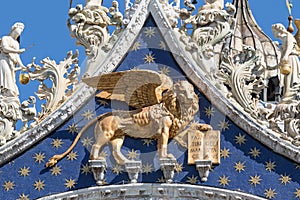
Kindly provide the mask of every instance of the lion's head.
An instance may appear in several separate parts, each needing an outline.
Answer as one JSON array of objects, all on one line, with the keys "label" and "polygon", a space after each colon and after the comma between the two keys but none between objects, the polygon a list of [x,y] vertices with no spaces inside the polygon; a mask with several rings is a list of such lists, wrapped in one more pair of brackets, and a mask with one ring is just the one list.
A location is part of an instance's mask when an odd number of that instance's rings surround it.
[{"label": "lion's head", "polygon": [[164,101],[165,105],[168,109],[174,116],[173,124],[173,128],[172,132],[176,133],[175,132],[183,130],[194,118],[195,114],[198,112],[199,108],[198,101],[198,97],[194,91],[194,88],[192,84],[191,84],[187,81],[178,81],[164,96]]}]

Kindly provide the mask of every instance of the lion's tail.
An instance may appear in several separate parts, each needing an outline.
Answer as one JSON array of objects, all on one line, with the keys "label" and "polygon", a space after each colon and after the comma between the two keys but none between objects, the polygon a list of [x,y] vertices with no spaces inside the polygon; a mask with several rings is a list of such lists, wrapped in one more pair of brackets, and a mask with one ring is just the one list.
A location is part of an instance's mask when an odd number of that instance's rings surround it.
[{"label": "lion's tail", "polygon": [[65,152],[61,154],[57,154],[50,158],[48,162],[46,163],[46,167],[51,167],[55,165],[58,161],[62,159],[71,152],[77,143],[84,132],[92,125],[101,119],[105,117],[111,113],[108,113],[98,116],[92,120],[87,124],[83,127],[76,137],[71,145]]}]

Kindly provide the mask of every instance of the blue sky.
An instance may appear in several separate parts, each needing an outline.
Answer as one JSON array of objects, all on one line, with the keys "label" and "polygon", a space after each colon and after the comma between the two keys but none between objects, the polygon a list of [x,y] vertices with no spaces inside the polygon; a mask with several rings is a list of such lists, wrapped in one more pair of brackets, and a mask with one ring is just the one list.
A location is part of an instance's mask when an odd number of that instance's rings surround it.
[{"label": "blue sky", "polygon": [[[69,0],[51,0],[47,1],[37,0],[11,0],[7,1],[1,1],[2,9],[0,13],[0,36],[6,35],[9,32],[11,25],[18,21],[25,23],[25,29],[21,37],[21,48],[28,48],[21,56],[22,60],[25,65],[31,62],[32,58],[36,56],[36,63],[39,63],[40,60],[46,57],[50,57],[58,62],[63,59],[68,51],[71,50],[79,49],[80,53],[79,59],[79,63],[84,63],[86,57],[83,48],[75,45],[75,39],[70,37],[70,35],[66,23],[68,16]],[[285,4],[285,0],[249,0],[250,6],[257,22],[265,32],[272,38],[271,25],[279,22],[287,25],[288,12]],[[295,18],[300,18],[300,0],[294,0],[293,14]],[[32,89],[25,86],[20,86],[21,100],[26,99],[29,95],[21,96],[24,94],[25,90]],[[85,0],[73,0],[73,7],[79,3],[85,4]],[[111,1],[104,0],[104,5],[111,6]],[[202,5],[204,0],[198,0],[198,5]],[[231,2],[231,0],[225,0],[225,2]],[[120,2],[121,7],[124,1]],[[33,92],[26,91],[33,94]]]}]

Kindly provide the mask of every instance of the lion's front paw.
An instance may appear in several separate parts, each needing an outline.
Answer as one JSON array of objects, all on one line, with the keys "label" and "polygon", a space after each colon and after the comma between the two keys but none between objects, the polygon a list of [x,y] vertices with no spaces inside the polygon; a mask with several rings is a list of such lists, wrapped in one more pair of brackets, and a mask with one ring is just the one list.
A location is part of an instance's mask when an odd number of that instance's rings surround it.
[{"label": "lion's front paw", "polygon": [[175,159],[174,155],[172,154],[167,154],[167,157],[165,158],[174,159]]},{"label": "lion's front paw", "polygon": [[197,129],[201,131],[205,131],[212,130],[212,126],[208,124],[199,124],[197,128]]}]

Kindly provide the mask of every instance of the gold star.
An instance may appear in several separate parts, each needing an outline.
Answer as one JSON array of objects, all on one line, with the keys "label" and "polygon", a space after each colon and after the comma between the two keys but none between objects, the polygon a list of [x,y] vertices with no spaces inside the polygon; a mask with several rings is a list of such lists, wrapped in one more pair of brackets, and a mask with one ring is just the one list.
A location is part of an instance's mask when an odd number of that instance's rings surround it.
[{"label": "gold star", "polygon": [[137,159],[138,153],[136,152],[138,151],[133,149],[130,151],[128,151],[127,157],[132,160]]},{"label": "gold star", "polygon": [[33,157],[35,160],[36,163],[37,161],[40,165],[42,162],[46,162],[44,161],[45,157],[45,153],[44,153],[38,152],[40,153],[35,153],[35,156]]},{"label": "gold star", "polygon": [[260,150],[255,147],[253,148],[251,148],[249,154],[253,157],[254,157],[255,160],[258,156],[259,158],[260,153],[261,154]]},{"label": "gold star", "polygon": [[76,183],[74,179],[70,178],[68,181],[68,179],[64,179],[66,180],[65,185],[67,189],[71,189],[76,187],[75,186]]},{"label": "gold star", "polygon": [[147,145],[147,147],[148,147],[153,144],[153,140],[151,139],[143,139],[142,142],[143,140],[143,145]]},{"label": "gold star", "polygon": [[81,170],[82,171],[81,174],[85,174],[86,175],[90,173],[91,173],[91,171],[88,163],[84,165],[82,165]]},{"label": "gold star", "polygon": [[99,157],[106,159],[108,155],[106,151],[102,151],[99,155]]},{"label": "gold star", "polygon": [[225,130],[229,129],[229,127],[230,125],[228,121],[224,120],[222,121],[220,121],[218,125],[220,127],[221,131],[225,131]]},{"label": "gold star", "polygon": [[6,191],[13,190],[15,186],[14,182],[10,181],[5,181],[4,185],[3,186],[5,190]]},{"label": "gold star", "polygon": [[240,145],[245,144],[246,140],[247,141],[245,137],[245,135],[241,135],[241,134],[240,132],[238,136],[235,136],[236,144],[240,144],[238,145],[242,146]]},{"label": "gold star", "polygon": [[209,106],[208,108],[204,108],[205,114],[207,117],[210,117],[214,115],[215,111],[213,107]]},{"label": "gold star", "polygon": [[101,106],[107,106],[109,104],[106,100],[102,99],[98,99],[97,101],[100,107]]},{"label": "gold star", "polygon": [[78,129],[77,125],[73,123],[73,124],[68,126],[68,132],[72,134],[77,133],[79,129]]},{"label": "gold star", "polygon": [[270,162],[265,162],[265,169],[270,172],[275,169],[276,165],[275,166],[275,162],[269,161]]},{"label": "gold star", "polygon": [[294,192],[295,196],[295,198],[296,198],[300,199],[300,189],[296,189],[296,192]]},{"label": "gold star", "polygon": [[178,164],[180,163],[176,163],[175,166],[175,171],[178,173],[182,172],[183,168],[183,163]]},{"label": "gold star", "polygon": [[57,149],[62,146],[63,143],[61,139],[53,139],[52,143],[51,143],[53,146],[54,147]]},{"label": "gold star", "polygon": [[145,163],[147,164],[143,166],[143,173],[146,173],[148,175],[150,172],[151,174],[153,170],[152,165],[153,164]]},{"label": "gold star", "polygon": [[34,184],[35,190],[41,191],[39,190],[44,190],[45,184],[44,183],[45,181],[44,180],[42,181],[39,179],[37,182],[36,180]]},{"label": "gold star", "polygon": [[22,169],[21,167],[19,171],[18,171],[20,175],[21,176],[26,177],[24,176],[29,176],[29,173],[32,171],[28,168],[30,167],[25,167],[25,165]]},{"label": "gold star", "polygon": [[193,174],[192,177],[188,177],[188,180],[186,182],[193,184],[196,184],[198,181],[198,176],[195,177]]},{"label": "gold star", "polygon": [[112,168],[112,172],[118,175],[121,173],[122,173],[122,166],[120,165],[116,165]]},{"label": "gold star", "polygon": [[239,172],[240,174],[240,172],[245,170],[245,166],[244,163],[246,162],[241,163],[240,160],[237,164],[236,162],[234,167],[235,169],[235,170]]},{"label": "gold star", "polygon": [[151,27],[147,27],[146,29],[145,27],[145,32],[144,30],[145,36],[150,38],[154,36],[155,36],[155,29]]},{"label": "gold star", "polygon": [[146,63],[151,64],[149,63],[153,63],[155,59],[154,55],[150,52],[151,53],[146,54],[144,58],[145,62]]},{"label": "gold star", "polygon": [[170,67],[164,66],[165,67],[161,67],[159,70],[159,73],[167,75],[169,75],[170,71]]},{"label": "gold star", "polygon": [[282,177],[278,179],[281,181],[281,184],[287,185],[285,184],[290,183],[291,179],[292,178],[288,177],[290,176],[285,174],[280,176]]},{"label": "gold star", "polygon": [[70,161],[77,160],[77,156],[78,156],[77,152],[75,152],[71,151],[67,156],[67,160],[72,160]]},{"label": "gold star", "polygon": [[166,45],[164,41],[160,41],[159,48],[160,46],[160,49],[166,50]]},{"label": "gold star", "polygon": [[165,181],[164,177],[160,177],[162,178],[158,178],[157,182],[160,183],[165,183]]},{"label": "gold star", "polygon": [[18,196],[20,197],[16,200],[29,200],[29,195],[25,195],[24,193]]},{"label": "gold star", "polygon": [[253,176],[250,176],[250,180],[249,180],[252,186],[253,185],[256,187],[257,184],[260,184],[261,179],[260,178],[260,174],[259,176],[257,175]]},{"label": "gold star", "polygon": [[268,188],[270,189],[267,190],[266,188],[264,195],[265,193],[266,198],[270,199],[274,198],[277,193],[275,193],[275,189]]},{"label": "gold star", "polygon": [[93,112],[89,110],[85,111],[84,112],[82,115],[83,116],[85,120],[91,120],[94,116]]},{"label": "gold star", "polygon": [[138,41],[134,43],[132,47],[132,50],[135,51],[139,50],[141,46],[140,42]]},{"label": "gold star", "polygon": [[224,149],[220,151],[221,158],[225,158],[223,159],[229,158],[230,153],[231,154],[229,149],[226,149],[224,146]]},{"label": "gold star", "polygon": [[93,139],[89,137],[84,138],[82,141],[81,140],[83,146],[86,148],[87,148],[92,145],[93,141]]},{"label": "gold star", "polygon": [[219,183],[219,185],[224,186],[228,185],[227,186],[230,184],[228,183],[232,181],[228,178],[230,177],[226,177],[224,174],[222,177],[220,176],[218,181]]},{"label": "gold star", "polygon": [[54,176],[62,175],[61,174],[61,167],[56,165],[52,168],[51,168],[50,172],[51,170],[51,175]]}]

